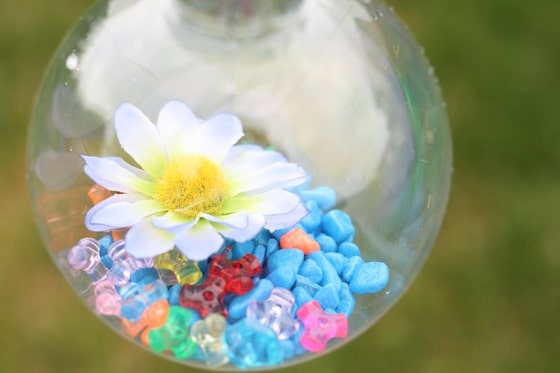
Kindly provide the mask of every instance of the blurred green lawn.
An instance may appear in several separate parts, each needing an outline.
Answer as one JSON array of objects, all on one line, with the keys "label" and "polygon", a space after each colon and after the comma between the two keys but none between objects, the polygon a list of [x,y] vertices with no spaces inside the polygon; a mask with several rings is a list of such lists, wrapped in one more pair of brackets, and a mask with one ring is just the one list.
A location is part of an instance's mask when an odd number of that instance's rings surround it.
[{"label": "blurred green lawn", "polygon": [[[390,2],[409,26],[433,63],[446,97],[454,140],[454,181],[449,207],[441,234],[428,261],[410,290],[386,316],[364,335],[327,357],[281,371],[330,373],[335,372],[553,372],[560,368],[560,230],[557,226],[560,219],[560,69],[560,0],[477,0],[394,0]],[[24,176],[25,135],[34,97],[48,63],[63,34],[93,0],[17,1],[0,0],[0,176],[1,180],[0,215],[0,293],[3,299],[0,320],[0,372],[195,372],[150,354],[118,337],[85,308],[58,273],[39,238],[32,219]]]}]

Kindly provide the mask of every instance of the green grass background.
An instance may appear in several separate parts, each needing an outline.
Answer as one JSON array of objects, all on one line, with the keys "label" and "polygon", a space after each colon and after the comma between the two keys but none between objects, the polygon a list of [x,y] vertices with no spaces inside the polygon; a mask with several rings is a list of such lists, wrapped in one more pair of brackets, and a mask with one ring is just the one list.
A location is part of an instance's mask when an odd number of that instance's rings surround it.
[{"label": "green grass background", "polygon": [[[391,4],[409,26],[433,63],[446,98],[454,140],[454,165],[453,186],[447,216],[432,254],[412,287],[388,314],[366,333],[330,355],[280,372],[560,372],[560,93],[560,0],[391,0]],[[32,219],[24,175],[24,153],[27,129],[35,93],[55,48],[71,24],[92,4],[93,0],[0,0],[0,298],[0,372],[197,372],[147,353],[116,335],[84,307],[55,268],[38,235]]]}]

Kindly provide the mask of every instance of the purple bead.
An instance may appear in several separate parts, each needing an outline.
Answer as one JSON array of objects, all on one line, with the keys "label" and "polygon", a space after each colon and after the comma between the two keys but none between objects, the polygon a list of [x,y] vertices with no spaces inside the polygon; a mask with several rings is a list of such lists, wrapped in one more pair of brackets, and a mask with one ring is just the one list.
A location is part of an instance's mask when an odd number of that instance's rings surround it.
[{"label": "purple bead", "polygon": [[112,261],[112,266],[108,274],[108,278],[117,286],[122,286],[128,283],[133,273],[142,268],[154,267],[154,258],[138,259],[127,254],[125,250],[126,245],[124,240],[117,240],[109,248],[107,254]]},{"label": "purple bead", "polygon": [[102,262],[99,253],[99,244],[94,238],[84,238],[79,241],[78,244],[69,250],[67,259],[70,266],[76,270],[81,270],[88,273],[93,283],[96,283],[104,279],[107,273],[107,269]]},{"label": "purple bead", "polygon": [[296,333],[299,328],[299,322],[292,317],[291,311],[295,303],[295,299],[293,295],[290,291],[283,288],[274,288],[271,293],[268,299],[263,302],[252,300],[247,307],[247,317],[256,319],[262,324],[271,328],[276,334],[280,340],[286,339]]}]

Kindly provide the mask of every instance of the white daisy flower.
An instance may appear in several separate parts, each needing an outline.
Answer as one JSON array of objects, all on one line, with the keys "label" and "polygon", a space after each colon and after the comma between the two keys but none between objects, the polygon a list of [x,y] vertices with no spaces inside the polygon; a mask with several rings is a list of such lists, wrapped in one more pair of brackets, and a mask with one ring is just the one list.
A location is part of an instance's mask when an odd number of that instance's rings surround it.
[{"label": "white daisy flower", "polygon": [[183,102],[171,101],[162,108],[155,125],[135,106],[125,102],[117,108],[114,119],[118,140],[123,148],[141,168],[132,166],[119,157],[104,157],[82,156],[85,161],[84,171],[94,182],[117,193],[92,207],[85,216],[85,224],[90,231],[100,231],[131,227],[126,236],[126,252],[137,258],[155,257],[176,247],[190,260],[203,260],[220,250],[225,238],[240,242],[252,239],[263,227],[272,231],[293,226],[308,213],[299,197],[287,189],[303,184],[307,178],[305,171],[296,164],[288,162],[282,154],[254,145],[234,145],[243,135],[241,123],[237,117],[223,112],[207,120],[199,120]]}]

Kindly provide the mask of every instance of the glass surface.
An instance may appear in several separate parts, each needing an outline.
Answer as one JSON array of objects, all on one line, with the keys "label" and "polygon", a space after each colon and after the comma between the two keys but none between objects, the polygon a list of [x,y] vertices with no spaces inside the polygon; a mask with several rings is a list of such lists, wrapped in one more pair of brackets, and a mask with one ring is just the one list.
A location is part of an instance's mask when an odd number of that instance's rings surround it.
[{"label": "glass surface", "polygon": [[[220,112],[231,112],[243,122],[244,142],[270,147],[284,154],[289,161],[299,164],[312,178],[309,188],[329,186],[337,193],[336,208],[350,215],[356,231],[354,241],[359,246],[363,260],[387,263],[390,273],[388,285],[374,294],[355,295],[356,305],[348,323],[348,337],[330,340],[324,353],[340,346],[366,330],[388,310],[411,283],[427,257],[437,235],[444,213],[449,189],[451,166],[451,144],[445,110],[438,84],[424,55],[395,14],[380,1],[290,0],[115,0],[98,2],[72,29],[58,50],[44,80],[36,103],[28,143],[28,177],[36,219],[47,248],[78,295],[97,313],[91,275],[70,267],[67,252],[85,237],[101,237],[84,226],[84,215],[93,204],[87,194],[93,183],[84,172],[81,155],[128,157],[119,144],[113,124],[114,110],[124,102],[131,102],[155,122],[162,105],[177,98],[187,103],[199,118],[208,118]],[[142,346],[140,339],[128,337],[120,316],[98,315],[114,329]],[[282,366],[322,355],[305,351],[273,366]],[[205,367],[205,358],[179,359],[167,351],[161,354],[178,362]],[[232,363],[209,367],[216,369],[243,369]]]}]

